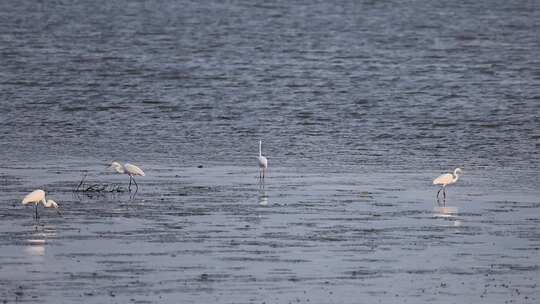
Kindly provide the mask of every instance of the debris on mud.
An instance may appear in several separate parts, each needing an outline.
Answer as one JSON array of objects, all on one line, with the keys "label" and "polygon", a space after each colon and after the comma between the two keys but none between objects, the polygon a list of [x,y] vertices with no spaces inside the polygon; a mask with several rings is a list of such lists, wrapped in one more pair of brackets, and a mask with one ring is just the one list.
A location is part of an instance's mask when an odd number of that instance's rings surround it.
[{"label": "debris on mud", "polygon": [[127,190],[126,188],[121,186],[117,184],[99,183],[87,183],[86,179],[88,174],[84,174],[81,180],[74,191],[75,192],[93,192],[104,193],[111,192],[109,193],[118,192],[126,192]]}]

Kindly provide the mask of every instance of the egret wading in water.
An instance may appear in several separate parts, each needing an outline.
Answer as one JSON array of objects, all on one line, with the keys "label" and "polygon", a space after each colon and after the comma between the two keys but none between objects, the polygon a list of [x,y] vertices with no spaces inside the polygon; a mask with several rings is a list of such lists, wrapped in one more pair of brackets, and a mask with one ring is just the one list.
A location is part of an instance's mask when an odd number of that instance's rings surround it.
[{"label": "egret wading in water", "polygon": [[437,193],[436,198],[437,196],[437,201],[439,201],[439,194],[442,190],[443,192],[443,202],[445,202],[446,198],[446,187],[451,184],[454,184],[459,179],[459,175],[463,172],[460,168],[456,168],[453,173],[449,173],[441,175],[435,179],[433,180],[433,184],[436,185],[440,185],[442,186]]},{"label": "egret wading in water", "polygon": [[[37,219],[39,218],[38,213],[37,207],[39,203],[43,204],[45,208],[53,208],[58,209],[58,205],[55,201],[51,200],[46,200],[45,197],[45,191],[39,189],[30,193],[23,198],[22,203],[24,205],[30,204],[34,204],[35,208],[35,218]],[[56,211],[60,214],[61,214],[59,210]]]},{"label": "egret wading in water", "polygon": [[138,186],[134,178],[134,176],[145,176],[145,174],[142,169],[132,164],[127,163],[123,165],[115,161],[110,164],[110,168],[114,169],[117,173],[129,175],[130,179],[128,190],[131,191],[131,185],[132,179],[136,186],[136,191],[138,190]]},{"label": "egret wading in water", "polygon": [[259,148],[258,165],[259,163],[260,172],[259,179],[260,179],[264,180],[266,171],[268,167],[268,161],[266,157],[262,156],[262,141],[259,141]]}]

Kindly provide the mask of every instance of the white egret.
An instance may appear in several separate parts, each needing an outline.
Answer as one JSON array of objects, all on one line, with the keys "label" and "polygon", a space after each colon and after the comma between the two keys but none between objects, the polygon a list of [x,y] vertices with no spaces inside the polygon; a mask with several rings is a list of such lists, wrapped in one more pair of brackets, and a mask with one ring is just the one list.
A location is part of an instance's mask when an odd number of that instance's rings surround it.
[{"label": "white egret", "polygon": [[435,179],[433,180],[433,184],[436,185],[440,185],[442,186],[440,190],[437,193],[436,198],[437,196],[437,202],[439,199],[439,194],[442,189],[443,193],[443,201],[445,201],[446,197],[446,186],[453,184],[459,179],[459,175],[463,172],[460,168],[456,168],[453,173],[448,173],[441,175]]},{"label": "white egret", "polygon": [[259,152],[258,161],[260,170],[260,174],[259,178],[262,179],[260,178],[264,179],[266,170],[268,167],[268,161],[266,157],[262,156],[262,141],[259,141]]},{"label": "white egret", "polygon": [[130,179],[129,187],[128,188],[130,192],[131,190],[131,181],[133,180],[137,188],[136,190],[138,190],[138,186],[134,178],[134,176],[145,176],[145,174],[142,169],[132,164],[127,163],[123,165],[115,161],[114,161],[110,164],[110,168],[112,168],[117,172],[121,174],[125,174],[129,175]]},{"label": "white egret", "polygon": [[[40,202],[41,203],[43,204],[45,208],[53,208],[58,209],[58,205],[55,201],[51,200],[46,200],[45,197],[45,191],[38,189],[25,196],[22,201],[22,204],[25,205],[33,203],[35,206],[35,217],[37,220],[38,216],[37,206]],[[57,210],[59,214],[61,213]]]}]

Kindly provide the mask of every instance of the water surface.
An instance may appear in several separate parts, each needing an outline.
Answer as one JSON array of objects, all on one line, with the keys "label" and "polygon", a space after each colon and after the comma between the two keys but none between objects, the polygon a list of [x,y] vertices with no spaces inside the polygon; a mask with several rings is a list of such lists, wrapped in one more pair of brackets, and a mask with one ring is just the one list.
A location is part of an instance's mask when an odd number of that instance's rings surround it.
[{"label": "water surface", "polygon": [[[320,1],[290,3],[286,1],[158,1],[114,1],[0,2],[0,235],[0,298],[6,302],[51,303],[81,301],[88,303],[137,302],[184,303],[357,303],[359,298],[368,303],[538,303],[539,226],[540,68],[540,8],[535,1],[465,1],[459,4],[436,1]],[[76,195],[72,193],[85,170],[91,182],[126,184],[127,178],[107,172],[104,163],[113,160],[134,162],[147,171],[134,198],[127,193]],[[22,196],[40,187],[63,206],[63,217],[50,210],[41,210],[40,222],[33,221],[31,208],[20,205]],[[431,179],[458,166],[466,171],[456,186],[450,187],[447,206],[437,206]],[[256,155],[259,138],[271,167],[264,188],[257,181]]]}]

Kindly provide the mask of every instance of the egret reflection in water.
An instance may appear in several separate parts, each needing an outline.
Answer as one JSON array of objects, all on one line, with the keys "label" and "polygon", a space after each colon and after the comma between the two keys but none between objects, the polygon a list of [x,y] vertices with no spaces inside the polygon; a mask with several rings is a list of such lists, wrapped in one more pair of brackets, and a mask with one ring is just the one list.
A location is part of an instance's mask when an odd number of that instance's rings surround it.
[{"label": "egret reflection in water", "polygon": [[263,206],[267,206],[268,204],[268,196],[266,192],[267,191],[261,190],[263,191],[260,191],[258,199],[259,205]]},{"label": "egret reflection in water", "polygon": [[25,254],[29,257],[39,257],[38,260],[42,260],[42,258],[45,254],[45,248],[47,244],[49,239],[56,237],[56,226],[46,225],[41,227],[41,229],[34,231],[29,239],[26,240],[25,246],[23,250]]},{"label": "egret reflection in water", "polygon": [[445,206],[436,206],[434,209],[434,217],[438,218],[442,218],[450,220],[453,224],[454,227],[461,227],[462,225],[462,220],[461,220],[457,218],[458,213],[458,209],[457,207]]},{"label": "egret reflection in water", "polygon": [[434,209],[434,216],[437,217],[447,217],[447,218],[456,216],[458,212],[458,208],[457,207],[445,206],[436,206]]},{"label": "egret reflection in water", "polygon": [[46,242],[45,239],[30,239],[26,241],[28,242],[24,248],[24,251],[27,256],[32,257],[43,257],[45,254],[45,246]]}]

